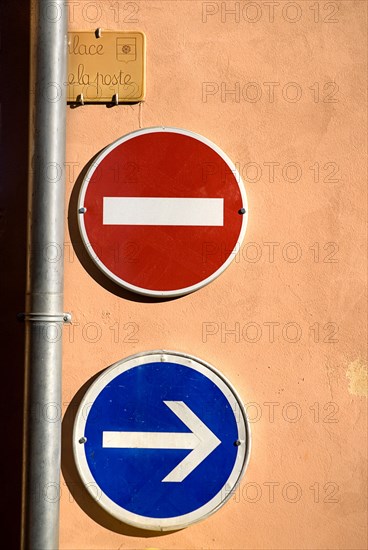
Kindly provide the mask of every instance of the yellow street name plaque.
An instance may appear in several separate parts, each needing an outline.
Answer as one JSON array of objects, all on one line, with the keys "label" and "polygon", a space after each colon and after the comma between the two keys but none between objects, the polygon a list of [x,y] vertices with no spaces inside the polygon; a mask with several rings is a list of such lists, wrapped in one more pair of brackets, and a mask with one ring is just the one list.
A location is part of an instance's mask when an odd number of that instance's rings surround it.
[{"label": "yellow street name plaque", "polygon": [[117,32],[99,30],[95,32],[68,32],[68,88],[67,99],[69,103],[132,103],[144,100],[145,94],[145,36],[143,32]]}]

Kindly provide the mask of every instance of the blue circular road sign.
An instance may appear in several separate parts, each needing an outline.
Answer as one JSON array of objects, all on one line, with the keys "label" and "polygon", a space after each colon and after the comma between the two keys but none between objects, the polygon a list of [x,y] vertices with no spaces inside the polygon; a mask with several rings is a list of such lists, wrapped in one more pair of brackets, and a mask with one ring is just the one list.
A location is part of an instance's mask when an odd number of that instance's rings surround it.
[{"label": "blue circular road sign", "polygon": [[246,468],[250,450],[250,432],[245,410],[234,388],[215,368],[198,358],[171,351],[154,351],[132,356],[116,363],[105,371],[89,388],[79,408],[75,421],[73,441],[76,464],[83,482],[90,493],[104,509],[119,520],[143,529],[158,530],[172,530],[185,527],[213,513],[228,500]]}]

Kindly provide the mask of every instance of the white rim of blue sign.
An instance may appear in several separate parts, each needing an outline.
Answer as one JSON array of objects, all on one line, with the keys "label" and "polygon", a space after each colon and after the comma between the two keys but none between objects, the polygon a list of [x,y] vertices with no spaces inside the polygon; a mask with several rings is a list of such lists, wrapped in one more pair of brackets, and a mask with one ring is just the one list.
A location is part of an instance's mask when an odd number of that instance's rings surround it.
[{"label": "white rim of blue sign", "polygon": [[[125,523],[141,529],[159,531],[168,531],[181,529],[206,518],[215,512],[233,496],[234,492],[246,470],[249,461],[251,446],[251,437],[249,423],[245,409],[239,396],[234,388],[230,383],[220,372],[207,362],[190,355],[174,351],[154,350],[133,355],[117,362],[105,370],[90,386],[81,402],[76,415],[73,432],[73,449],[76,466],[83,483],[93,499],[112,516]],[[223,393],[233,410],[238,428],[238,438],[240,442],[236,459],[231,474],[223,487],[209,502],[192,512],[179,516],[168,518],[154,518],[132,513],[113,502],[98,486],[89,468],[84,449],[85,427],[90,409],[97,397],[109,382],[121,374],[137,366],[155,362],[169,362],[169,360],[191,368],[202,374],[212,381]]]},{"label": "white rim of blue sign", "polygon": [[[153,297],[176,297],[188,294],[199,289],[208,284],[218,277],[230,264],[238,252],[244,238],[248,221],[248,206],[247,197],[243,181],[236,167],[229,157],[214,143],[208,139],[196,133],[191,131],[173,127],[164,127],[160,126],[137,130],[130,133],[115,141],[104,149],[97,157],[88,170],[84,178],[80,191],[78,202],[78,222],[82,240],[91,259],[104,274],[120,286],[130,291],[143,295]],[[191,137],[205,144],[215,151],[225,162],[233,173],[237,182],[242,198],[242,207],[246,210],[242,217],[242,224],[238,241],[226,260],[213,274],[198,283],[188,287],[172,290],[165,291],[146,289],[132,284],[122,279],[108,269],[100,259],[90,243],[85,226],[83,212],[85,197],[89,183],[95,171],[104,158],[114,149],[123,143],[140,135],[148,134],[157,132],[176,133]]]}]

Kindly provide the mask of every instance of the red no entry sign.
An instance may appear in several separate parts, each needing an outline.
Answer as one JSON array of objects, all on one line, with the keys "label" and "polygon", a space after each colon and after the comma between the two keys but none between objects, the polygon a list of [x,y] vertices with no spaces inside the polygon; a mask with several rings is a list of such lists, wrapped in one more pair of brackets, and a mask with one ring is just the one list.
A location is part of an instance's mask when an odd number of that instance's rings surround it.
[{"label": "red no entry sign", "polygon": [[78,206],[81,235],[87,249],[93,260],[104,273],[118,284],[129,290],[148,296],[178,296],[194,291],[212,281],[230,264],[244,237],[247,221],[247,202],[243,183],[234,165],[221,149],[205,138],[186,130],[160,127],[140,130],[127,135],[105,148],[87,172],[81,188]]}]

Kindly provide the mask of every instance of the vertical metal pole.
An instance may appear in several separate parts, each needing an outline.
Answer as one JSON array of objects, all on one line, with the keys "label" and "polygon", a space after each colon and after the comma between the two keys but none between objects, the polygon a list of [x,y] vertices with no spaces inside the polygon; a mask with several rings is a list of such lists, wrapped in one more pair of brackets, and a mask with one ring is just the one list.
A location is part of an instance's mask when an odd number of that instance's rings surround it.
[{"label": "vertical metal pole", "polygon": [[63,257],[65,184],[64,179],[65,163],[66,88],[67,6],[64,0],[41,0],[32,2],[35,16],[31,48],[31,67],[34,74],[34,88],[31,92],[31,135],[29,197],[28,265],[27,311],[25,318],[27,324],[25,417],[24,440],[24,468],[22,542],[22,550],[54,550],[58,549],[61,436],[61,377],[63,306]]}]

